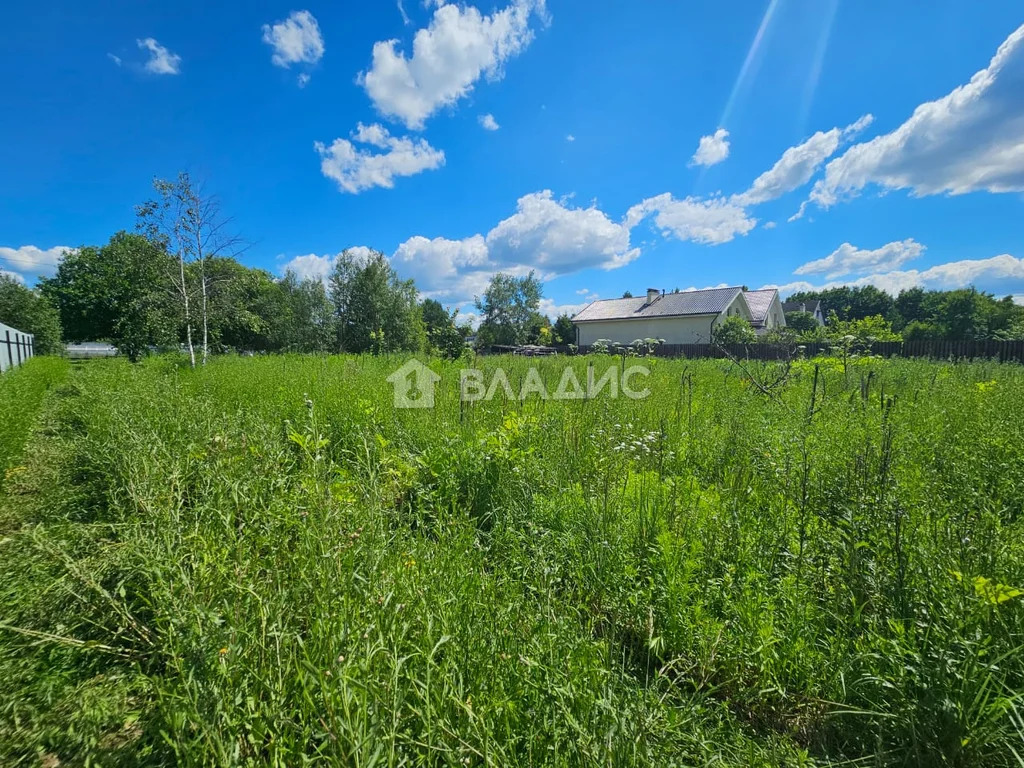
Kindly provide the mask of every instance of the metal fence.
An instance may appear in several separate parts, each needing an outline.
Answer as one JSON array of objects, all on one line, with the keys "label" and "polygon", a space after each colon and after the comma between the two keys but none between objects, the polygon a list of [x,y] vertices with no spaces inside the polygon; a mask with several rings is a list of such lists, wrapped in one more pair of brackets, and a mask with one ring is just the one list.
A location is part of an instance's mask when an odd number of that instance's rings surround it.
[{"label": "metal fence", "polygon": [[32,334],[27,334],[0,323],[0,373],[21,364],[26,360],[34,356],[34,338]]}]

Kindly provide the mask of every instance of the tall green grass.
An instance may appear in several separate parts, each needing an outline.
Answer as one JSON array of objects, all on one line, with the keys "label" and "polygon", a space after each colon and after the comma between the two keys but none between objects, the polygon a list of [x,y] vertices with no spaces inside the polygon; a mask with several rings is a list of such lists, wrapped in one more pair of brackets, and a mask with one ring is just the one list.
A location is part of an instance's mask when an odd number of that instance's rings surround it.
[{"label": "tall green grass", "polygon": [[0,378],[0,492],[3,488],[6,473],[17,467],[46,392],[66,376],[68,365],[65,359],[52,357],[37,357],[29,360],[23,365],[5,372]]},{"label": "tall green grass", "polygon": [[[384,357],[218,359],[197,372],[162,359],[139,366],[104,360],[75,371],[74,383],[49,398],[28,460],[29,476],[3,502],[23,524],[0,547],[0,764],[56,759],[71,763],[234,765],[797,765],[822,764],[1014,766],[1023,754],[1021,716],[1024,560],[1020,520],[1024,502],[1024,368],[991,364],[951,365],[909,361],[801,362],[775,396],[763,393],[727,362],[650,361],[649,398],[459,402],[457,364],[429,361],[442,378],[433,410],[395,410],[386,378],[403,360]],[[615,358],[542,360],[488,358],[477,363],[506,370],[515,390],[535,363],[553,392],[568,361],[585,382],[589,364],[600,374]]]}]

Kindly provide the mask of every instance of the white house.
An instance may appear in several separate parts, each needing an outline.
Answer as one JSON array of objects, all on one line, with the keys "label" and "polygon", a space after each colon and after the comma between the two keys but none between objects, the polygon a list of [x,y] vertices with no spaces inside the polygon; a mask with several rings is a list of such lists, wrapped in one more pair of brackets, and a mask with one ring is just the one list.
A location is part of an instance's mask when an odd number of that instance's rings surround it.
[{"label": "white house", "polygon": [[759,335],[763,335],[773,329],[786,326],[785,313],[777,289],[763,289],[754,291],[745,291],[744,296],[751,311],[752,319],[751,323]]},{"label": "white house", "polygon": [[[589,346],[601,338],[624,345],[641,338],[659,338],[670,344],[711,343],[714,328],[730,316],[738,315],[752,324],[785,324],[776,291],[758,291],[753,303],[757,308],[756,313],[752,311],[747,295],[740,286],[670,293],[649,288],[645,297],[599,300],[592,302],[573,317],[578,346]],[[775,297],[761,296],[773,292]]]}]

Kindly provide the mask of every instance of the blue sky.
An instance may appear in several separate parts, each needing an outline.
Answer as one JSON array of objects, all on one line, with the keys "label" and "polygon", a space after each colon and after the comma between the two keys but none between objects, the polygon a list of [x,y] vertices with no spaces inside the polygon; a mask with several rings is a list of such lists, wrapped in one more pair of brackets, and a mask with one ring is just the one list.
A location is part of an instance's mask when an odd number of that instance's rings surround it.
[{"label": "blue sky", "polygon": [[1001,294],[1024,295],[1024,14],[1020,1],[744,0],[713,2],[509,0],[463,5],[415,0],[366,4],[251,2],[217,9],[197,2],[84,4],[43,0],[7,9],[9,35],[0,51],[0,265],[29,282],[52,271],[61,248],[102,243],[116,230],[133,228],[133,205],[149,197],[151,178],[189,170],[217,193],[237,232],[251,244],[242,260],[281,275],[288,266],[306,275],[324,274],[342,248],[376,248],[427,294],[467,312],[493,272],[535,270],[545,278],[546,310],[551,313],[624,292],[734,284],[796,288],[868,281],[893,291],[916,284],[943,289],[971,284]]}]

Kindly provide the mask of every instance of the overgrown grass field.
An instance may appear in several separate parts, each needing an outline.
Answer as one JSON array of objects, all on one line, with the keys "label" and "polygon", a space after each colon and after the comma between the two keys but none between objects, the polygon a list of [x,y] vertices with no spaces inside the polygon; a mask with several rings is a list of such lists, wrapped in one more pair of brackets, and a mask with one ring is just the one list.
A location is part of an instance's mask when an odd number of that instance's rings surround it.
[{"label": "overgrown grass field", "polygon": [[[45,399],[25,452],[8,468],[0,515],[0,765],[270,765],[423,766],[832,765],[1010,766],[1024,758],[1024,595],[1024,368],[1010,365],[827,359],[797,363],[785,384],[767,395],[729,362],[648,360],[650,397],[459,402],[459,363],[428,362],[442,376],[434,409],[395,409],[387,376],[403,362],[399,357],[216,359],[196,372],[163,358],[135,366],[113,359],[76,367]],[[477,366],[504,368],[515,389],[535,364],[553,392],[566,364],[601,375],[616,357],[546,359],[485,358]],[[54,371],[37,364],[16,374],[27,390],[39,393]],[[7,421],[0,429],[5,463],[16,440]]]}]

